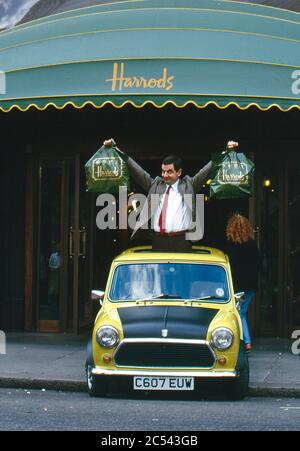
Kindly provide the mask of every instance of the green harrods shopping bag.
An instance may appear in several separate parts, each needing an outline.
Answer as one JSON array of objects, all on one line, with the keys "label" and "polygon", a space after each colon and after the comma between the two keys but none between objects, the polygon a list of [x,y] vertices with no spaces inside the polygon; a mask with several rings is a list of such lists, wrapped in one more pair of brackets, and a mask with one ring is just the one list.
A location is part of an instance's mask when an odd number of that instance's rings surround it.
[{"label": "green harrods shopping bag", "polygon": [[212,159],[213,165],[212,179],[210,185],[210,197],[218,199],[227,199],[248,197],[252,195],[252,183],[253,173],[255,168],[253,162],[246,157],[243,153],[239,153],[228,150],[222,153],[213,155]]},{"label": "green harrods shopping bag", "polygon": [[87,192],[106,193],[118,193],[120,187],[129,190],[129,184],[130,180],[128,168],[126,162],[126,155],[117,148],[115,142],[111,140],[112,144],[111,147],[102,146],[85,165]]}]

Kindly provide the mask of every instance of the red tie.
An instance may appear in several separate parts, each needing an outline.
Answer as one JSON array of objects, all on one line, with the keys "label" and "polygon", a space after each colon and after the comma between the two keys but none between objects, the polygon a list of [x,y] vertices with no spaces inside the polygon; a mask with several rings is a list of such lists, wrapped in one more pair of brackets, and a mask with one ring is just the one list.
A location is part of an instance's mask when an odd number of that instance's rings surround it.
[{"label": "red tie", "polygon": [[169,194],[171,187],[172,186],[169,186],[166,192],[165,197],[163,203],[162,209],[160,214],[159,221],[160,234],[165,234],[166,214],[168,204]]}]

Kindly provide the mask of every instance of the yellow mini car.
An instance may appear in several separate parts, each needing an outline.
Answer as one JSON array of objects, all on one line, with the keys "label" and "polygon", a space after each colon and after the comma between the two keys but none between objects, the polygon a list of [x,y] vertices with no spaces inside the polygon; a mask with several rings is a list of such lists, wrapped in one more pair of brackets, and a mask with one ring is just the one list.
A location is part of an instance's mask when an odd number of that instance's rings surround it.
[{"label": "yellow mini car", "polygon": [[126,379],[134,390],[194,391],[204,379],[219,380],[224,386],[226,394],[233,399],[243,399],[247,393],[249,378],[249,366],[247,357],[244,351],[242,328],[239,311],[239,305],[242,301],[243,293],[234,294],[230,267],[228,257],[217,249],[195,246],[192,253],[154,253],[149,246],[131,248],[113,260],[105,292],[93,292],[94,296],[100,298],[101,308],[96,318],[92,338],[88,346],[86,370],[88,392],[92,396],[101,396],[106,394],[109,381]]}]

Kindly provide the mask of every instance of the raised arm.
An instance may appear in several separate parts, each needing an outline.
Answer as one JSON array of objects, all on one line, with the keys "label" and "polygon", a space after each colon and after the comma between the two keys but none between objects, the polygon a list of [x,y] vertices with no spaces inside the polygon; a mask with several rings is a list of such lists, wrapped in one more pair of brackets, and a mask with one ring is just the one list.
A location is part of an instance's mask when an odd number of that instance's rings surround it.
[{"label": "raised arm", "polygon": [[210,174],[211,171],[213,167],[213,163],[211,161],[203,167],[193,178],[192,176],[192,183],[195,191],[201,191],[201,190],[203,186],[209,178]]},{"label": "raised arm", "polygon": [[[141,187],[146,191],[148,191],[153,181],[152,177],[134,160],[126,154],[116,147],[113,147],[116,151],[122,158],[126,160],[130,174]],[[114,141],[112,139],[104,141],[104,146],[108,147],[112,147],[114,145]]]},{"label": "raised arm", "polygon": [[153,181],[152,177],[134,160],[130,157],[129,156],[127,162],[129,171],[132,176],[139,185],[146,191],[148,191]]}]

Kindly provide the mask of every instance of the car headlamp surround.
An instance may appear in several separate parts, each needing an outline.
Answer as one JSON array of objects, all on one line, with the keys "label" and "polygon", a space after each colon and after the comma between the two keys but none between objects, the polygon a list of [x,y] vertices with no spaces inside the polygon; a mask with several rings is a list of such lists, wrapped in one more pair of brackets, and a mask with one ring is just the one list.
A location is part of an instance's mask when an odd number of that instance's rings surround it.
[{"label": "car headlamp surround", "polygon": [[96,340],[99,345],[107,349],[110,348],[114,347],[119,341],[119,334],[117,330],[112,326],[106,325],[108,326],[102,326],[97,330],[96,335]]},{"label": "car headlamp surround", "polygon": [[225,327],[221,327],[216,329],[212,332],[212,343],[214,347],[220,350],[225,350],[229,349],[232,345],[234,340],[234,336],[233,332],[229,329]]}]

